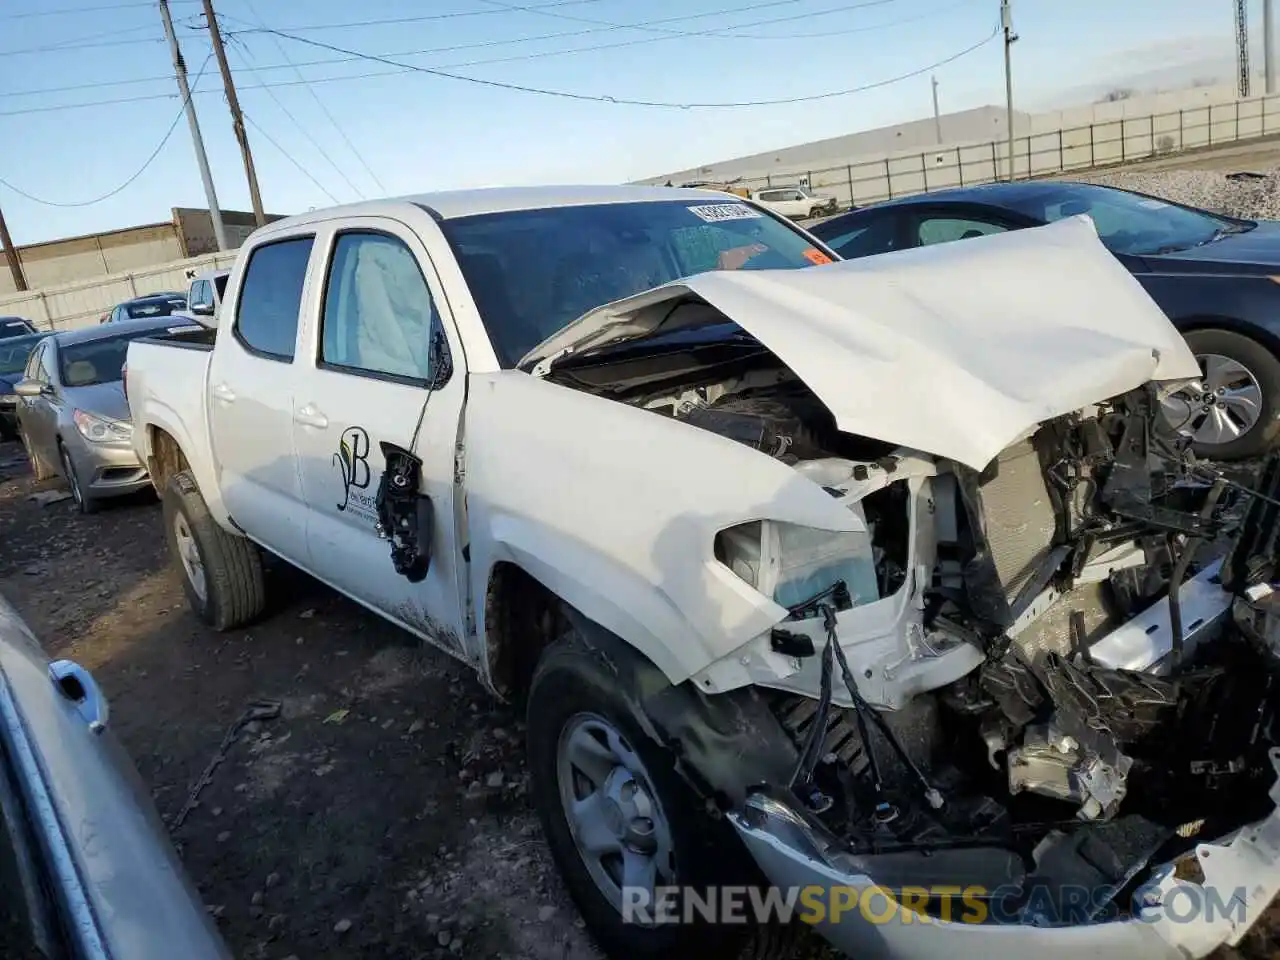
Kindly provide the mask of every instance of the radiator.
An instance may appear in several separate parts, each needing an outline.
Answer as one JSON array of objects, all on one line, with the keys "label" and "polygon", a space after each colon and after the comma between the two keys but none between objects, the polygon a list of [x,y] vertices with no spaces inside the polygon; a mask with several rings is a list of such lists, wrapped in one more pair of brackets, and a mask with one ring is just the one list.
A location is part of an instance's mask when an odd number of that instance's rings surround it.
[{"label": "radiator", "polygon": [[985,515],[988,543],[996,569],[1008,599],[1011,603],[1050,553],[1056,526],[1056,519],[1038,457],[1030,441],[1026,440],[1005,449],[999,456],[998,475],[981,488],[980,494]]}]

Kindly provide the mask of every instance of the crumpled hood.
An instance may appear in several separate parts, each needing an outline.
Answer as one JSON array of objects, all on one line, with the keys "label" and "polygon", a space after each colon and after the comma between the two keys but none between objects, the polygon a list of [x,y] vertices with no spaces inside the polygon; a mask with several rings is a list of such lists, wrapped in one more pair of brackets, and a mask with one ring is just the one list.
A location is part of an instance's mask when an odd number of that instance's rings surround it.
[{"label": "crumpled hood", "polygon": [[841,430],[935,454],[980,469],[1009,444],[1045,420],[1087,407],[1151,381],[1199,377],[1199,367],[1179,333],[1140,285],[1102,245],[1090,220],[1082,215],[1040,227],[797,270],[721,271],[701,274],[595,309],[533,349],[519,365],[542,377],[561,356],[672,328],[671,302],[692,295],[711,304],[776,354],[828,406]]}]

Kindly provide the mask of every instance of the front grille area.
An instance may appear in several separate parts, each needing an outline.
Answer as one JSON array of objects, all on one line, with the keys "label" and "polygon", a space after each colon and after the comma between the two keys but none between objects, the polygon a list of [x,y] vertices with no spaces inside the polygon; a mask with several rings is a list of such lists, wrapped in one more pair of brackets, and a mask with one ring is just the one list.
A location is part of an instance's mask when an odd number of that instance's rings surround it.
[{"label": "front grille area", "polygon": [[980,488],[980,494],[985,518],[988,543],[995,566],[1007,598],[1012,601],[1050,553],[1056,529],[1056,518],[1038,457],[1030,439],[1007,448],[1000,455],[997,476]]}]

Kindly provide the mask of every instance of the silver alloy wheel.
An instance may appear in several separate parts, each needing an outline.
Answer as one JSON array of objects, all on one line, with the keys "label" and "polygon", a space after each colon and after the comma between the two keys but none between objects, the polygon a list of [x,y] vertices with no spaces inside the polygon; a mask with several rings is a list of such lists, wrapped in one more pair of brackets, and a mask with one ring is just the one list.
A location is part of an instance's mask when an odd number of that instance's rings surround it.
[{"label": "silver alloy wheel", "polygon": [[180,512],[175,514],[173,524],[177,551],[189,583],[201,601],[207,600],[207,581],[204,567],[197,544],[184,515]]},{"label": "silver alloy wheel", "polygon": [[1263,411],[1263,393],[1257,377],[1238,360],[1218,354],[1203,354],[1196,357],[1202,372],[1202,377],[1164,400],[1162,404],[1166,418],[1181,432],[1190,436],[1195,443],[1208,446],[1223,445],[1243,437],[1258,423]]},{"label": "silver alloy wheel", "polygon": [[647,908],[656,902],[655,887],[673,883],[674,863],[670,826],[641,759],[612,724],[597,715],[584,713],[571,717],[562,729],[557,748],[557,776],[560,796],[568,825],[588,872],[602,894],[623,913],[623,888],[647,891],[648,899],[638,901]]},{"label": "silver alloy wheel", "polygon": [[61,457],[64,474],[74,501],[79,507],[83,502],[83,496],[70,454],[65,447],[61,447]]}]

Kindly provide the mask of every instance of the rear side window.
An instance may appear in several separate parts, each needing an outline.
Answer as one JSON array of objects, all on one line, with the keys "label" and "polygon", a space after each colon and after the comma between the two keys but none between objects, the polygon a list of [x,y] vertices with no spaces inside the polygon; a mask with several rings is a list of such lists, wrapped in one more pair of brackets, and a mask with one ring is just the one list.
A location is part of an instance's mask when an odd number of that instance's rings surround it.
[{"label": "rear side window", "polygon": [[313,236],[275,242],[258,247],[251,254],[241,286],[234,332],[241,343],[252,352],[276,360],[293,361],[300,308],[307,267],[314,240]]}]

